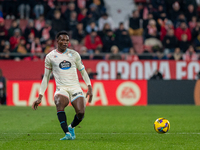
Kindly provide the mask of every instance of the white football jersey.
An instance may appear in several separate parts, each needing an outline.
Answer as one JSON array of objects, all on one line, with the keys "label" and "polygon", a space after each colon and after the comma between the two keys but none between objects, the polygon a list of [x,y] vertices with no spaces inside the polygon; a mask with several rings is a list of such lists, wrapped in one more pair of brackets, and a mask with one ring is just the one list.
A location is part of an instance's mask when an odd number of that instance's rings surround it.
[{"label": "white football jersey", "polygon": [[56,48],[55,50],[53,50],[49,53],[47,55],[45,59],[45,68],[52,70],[56,82],[56,86],[59,87],[73,86],[80,85],[78,78],[77,69],[80,71],[84,69],[84,66],[81,60],[81,58],[79,54],[75,50],[69,49],[65,49],[67,50],[63,53],[59,52]]}]

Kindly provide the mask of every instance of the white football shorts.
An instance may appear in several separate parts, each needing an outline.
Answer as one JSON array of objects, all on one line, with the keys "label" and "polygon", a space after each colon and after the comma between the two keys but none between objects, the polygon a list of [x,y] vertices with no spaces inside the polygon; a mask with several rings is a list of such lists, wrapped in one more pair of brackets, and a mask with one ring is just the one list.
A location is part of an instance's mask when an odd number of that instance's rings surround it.
[{"label": "white football shorts", "polygon": [[74,87],[57,87],[54,95],[55,96],[58,94],[62,95],[66,97],[72,102],[78,98],[78,97],[82,97],[85,98],[85,97],[81,88],[82,87],[76,86]]}]

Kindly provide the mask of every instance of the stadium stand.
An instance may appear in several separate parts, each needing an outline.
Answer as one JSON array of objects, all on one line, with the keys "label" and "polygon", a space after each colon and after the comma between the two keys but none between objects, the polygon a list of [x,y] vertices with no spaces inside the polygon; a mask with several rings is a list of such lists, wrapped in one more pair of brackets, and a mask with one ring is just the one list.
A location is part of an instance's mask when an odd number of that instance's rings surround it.
[{"label": "stadium stand", "polygon": [[[34,57],[32,52],[35,50],[28,45],[31,45],[31,38],[35,39],[39,38],[42,50],[42,53],[37,55],[42,55],[41,59],[50,50],[46,47],[55,47],[55,38],[57,28],[68,31],[70,36],[70,43],[69,48],[72,48],[79,52],[81,52],[82,47],[85,47],[85,40],[88,35],[93,29],[101,39],[104,45],[98,48],[98,54],[102,57],[95,57],[95,59],[108,59],[111,52],[110,48],[114,45],[118,46],[119,50],[119,53],[123,54],[123,59],[127,59],[128,50],[124,51],[127,48],[135,51],[134,55],[139,55],[138,59],[142,58],[153,59],[156,52],[162,53],[166,59],[171,59],[176,48],[179,47],[181,53],[187,55],[193,46],[195,56],[197,55],[199,60],[199,46],[200,18],[199,20],[200,12],[199,0],[179,0],[175,1],[159,0],[129,0],[125,3],[117,2],[113,0],[45,0],[27,1],[26,3],[31,6],[30,14],[23,16],[29,16],[29,18],[20,19],[21,15],[18,9],[19,5],[24,2],[18,0],[0,0],[0,6],[2,9],[2,18],[0,21],[1,44],[0,49],[0,59],[12,59],[21,54],[12,52],[8,53],[8,49],[4,52],[5,47],[8,45],[11,36],[16,28],[20,28],[21,36],[25,38],[26,43],[25,46],[27,51],[26,55],[32,60]],[[118,40],[125,35],[119,34],[118,29],[121,22],[124,24],[124,34],[129,31],[129,36],[132,42],[131,46],[122,46]],[[37,19],[33,9],[38,4],[44,5],[44,13]],[[176,45],[170,46],[170,36],[169,30],[172,29],[174,33],[173,38],[179,39]],[[35,28],[30,28],[27,33],[25,31],[30,21],[28,20],[34,20]],[[93,54],[95,49],[91,50],[87,50],[85,55],[89,55],[88,59],[93,59]],[[16,4],[15,9],[14,10],[8,2]],[[17,27],[12,27],[13,20],[17,22]],[[124,39],[124,43],[128,43],[128,38]],[[60,24],[55,28],[57,22],[63,22]],[[129,25],[132,17],[133,17],[131,27]],[[50,46],[45,44],[52,41]],[[8,57],[4,57],[4,55],[11,55]],[[27,57],[18,57],[24,59]],[[133,23],[137,21],[137,25]],[[144,56],[152,56],[150,57],[142,57]],[[140,14],[135,14],[136,11]],[[10,8],[13,10],[9,12]],[[62,16],[56,16],[60,14]],[[134,32],[131,28],[134,28]]]}]

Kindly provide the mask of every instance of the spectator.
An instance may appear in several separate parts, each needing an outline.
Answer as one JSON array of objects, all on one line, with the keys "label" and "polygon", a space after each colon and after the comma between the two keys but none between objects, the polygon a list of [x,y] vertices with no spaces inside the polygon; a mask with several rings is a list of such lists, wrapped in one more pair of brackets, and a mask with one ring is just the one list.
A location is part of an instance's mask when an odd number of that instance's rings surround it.
[{"label": "spectator", "polygon": [[167,15],[165,11],[163,6],[161,5],[159,5],[158,8],[158,10],[154,12],[155,20],[160,19],[164,21],[167,17]]},{"label": "spectator", "polygon": [[39,36],[37,29],[34,27],[34,21],[30,19],[29,20],[27,27],[25,28],[24,35],[25,39],[28,39],[29,34],[32,33],[33,33],[34,37],[37,36]]},{"label": "spectator", "polygon": [[197,16],[197,14],[196,10],[195,10],[193,5],[191,4],[189,4],[187,8],[187,10],[185,14],[188,22],[191,21],[191,20],[193,16]]},{"label": "spectator", "polygon": [[158,35],[158,31],[157,29],[155,20],[151,19],[153,20],[150,20],[146,30],[145,31],[145,36],[144,40],[145,39],[144,43],[145,47],[145,49],[149,49],[150,52],[152,50],[150,49],[154,46],[160,46],[158,47],[162,48],[162,44],[160,40],[157,39]]},{"label": "spectator", "polygon": [[90,59],[89,54],[87,51],[87,47],[83,46],[85,47],[81,47],[80,51],[81,59],[84,60],[89,60]]},{"label": "spectator", "polygon": [[180,13],[177,19],[176,18],[174,25],[175,23],[175,28],[178,28],[182,22],[188,23],[187,22],[187,20],[184,14],[185,13]]},{"label": "spectator", "polygon": [[149,21],[153,19],[153,14],[149,13],[146,20],[145,18],[143,21],[143,29],[146,29],[148,25]]},{"label": "spectator", "polygon": [[167,57],[162,51],[158,50],[157,49],[156,56],[153,57],[154,60],[167,60],[168,58]]},{"label": "spectator", "polygon": [[132,13],[132,17],[130,18],[129,19],[129,34],[132,35],[137,35],[141,36],[143,32],[143,30],[140,26],[140,20],[139,11],[138,10],[134,10]]},{"label": "spectator", "polygon": [[192,18],[190,22],[189,23],[189,27],[190,31],[194,31],[193,30],[197,25],[197,17],[196,16],[192,16]]},{"label": "spectator", "polygon": [[20,14],[20,19],[24,19],[26,15],[26,19],[29,19],[30,13],[30,9],[31,9],[30,5],[30,1],[28,0],[18,0],[18,7],[19,5],[18,9]]},{"label": "spectator", "polygon": [[45,19],[43,15],[39,15],[41,16],[37,19],[36,19],[35,23],[35,27],[39,33],[41,30],[45,25]]},{"label": "spectator", "polygon": [[81,21],[83,24],[83,28],[86,29],[86,26],[90,24],[91,22],[95,22],[95,19],[93,17],[92,13],[91,13],[88,11],[85,18],[81,20],[83,21]]},{"label": "spectator", "polygon": [[0,41],[3,40],[7,39],[8,33],[8,32],[5,27],[4,19],[2,18],[0,18]]},{"label": "spectator", "polygon": [[151,80],[162,80],[163,79],[163,75],[157,70],[156,70],[150,79]]},{"label": "spectator", "polygon": [[1,40],[0,43],[0,51],[1,53],[4,48],[5,46],[5,40]]},{"label": "spectator", "polygon": [[101,38],[102,40],[104,36],[106,36],[108,30],[111,30],[111,28],[109,24],[107,23],[105,23],[102,31],[98,31],[98,34]]},{"label": "spectator", "polygon": [[186,34],[182,34],[181,39],[181,41],[179,41],[179,47],[181,50],[181,51],[185,53],[189,46],[189,43],[187,39],[188,38]]},{"label": "spectator", "polygon": [[98,21],[99,29],[101,31],[102,31],[105,23],[108,23],[113,31],[115,27],[114,26],[114,22],[112,18],[107,15],[109,14],[105,13],[104,14],[103,13],[101,17],[100,17]]},{"label": "spectator", "polygon": [[175,1],[172,6],[172,10],[170,12],[170,17],[173,23],[175,23],[176,20],[181,12],[179,3],[176,1]]},{"label": "spectator", "polygon": [[191,41],[191,32],[187,26],[185,22],[181,22],[180,27],[178,27],[175,31],[175,35],[180,42],[181,40],[181,36],[184,34],[188,35],[187,36],[187,40],[190,41]]},{"label": "spectator", "polygon": [[116,80],[121,80],[122,78],[121,77],[121,73],[118,72],[116,76]]},{"label": "spectator", "polygon": [[165,0],[152,0],[151,2],[152,4],[154,9],[159,10],[159,6],[162,6],[164,10],[166,3],[165,5]]},{"label": "spectator", "polygon": [[177,61],[182,60],[182,55],[181,51],[179,47],[178,47],[176,48],[175,49],[173,55],[168,59],[173,60]]},{"label": "spectator", "polygon": [[129,50],[129,53],[127,54],[125,59],[128,61],[138,61],[139,59],[139,58],[136,54],[136,52],[134,48],[132,46]]},{"label": "spectator", "polygon": [[152,38],[157,38],[158,34],[158,30],[157,29],[155,20],[151,19],[151,21],[150,19],[147,27],[145,31],[145,39]]},{"label": "spectator", "polygon": [[20,28],[19,30],[18,28],[14,30],[14,34],[12,37],[11,36],[9,41],[11,46],[11,51],[13,51],[17,46],[22,36],[21,37]]},{"label": "spectator", "polygon": [[42,0],[35,0],[35,5],[33,10],[35,14],[36,19],[38,19],[40,15],[43,15],[44,13],[44,5]]},{"label": "spectator", "polygon": [[151,3],[147,4],[148,12],[148,13],[152,13],[153,14],[155,10],[153,7],[153,6]]},{"label": "spectator", "polygon": [[95,22],[92,21],[89,25],[86,26],[86,31],[87,33],[91,33],[91,31],[92,29],[96,31],[97,32],[98,31],[98,27],[97,27]]},{"label": "spectator", "polygon": [[52,30],[56,32],[55,33],[59,32],[60,31],[68,29],[66,27],[66,23],[65,22],[61,17],[61,12],[59,10],[55,10],[54,13],[54,19],[52,21]]},{"label": "spectator", "polygon": [[16,48],[15,48],[13,52],[20,54],[16,56],[15,59],[18,60],[22,59],[26,57],[27,57],[27,51],[26,46],[26,42],[24,37],[21,37],[19,43]]},{"label": "spectator", "polygon": [[133,46],[132,43],[130,36],[129,36],[127,31],[125,30],[123,30],[121,36],[118,37],[116,41],[118,48],[119,46],[120,51],[122,51],[124,53],[128,53],[130,48]]},{"label": "spectator", "polygon": [[80,22],[85,18],[87,13],[87,9],[86,8],[82,8],[84,9],[81,9],[81,11],[78,15],[77,18],[78,22]]},{"label": "spectator", "polygon": [[104,36],[102,40],[103,44],[103,50],[101,51],[106,52],[110,52],[111,47],[116,44],[115,37],[115,36],[112,30],[111,31],[110,29],[106,31],[106,35]]},{"label": "spectator", "polygon": [[82,23],[78,23],[75,30],[73,31],[72,38],[76,40],[80,43],[81,43],[86,34],[84,30],[83,29],[83,24]]},{"label": "spectator", "polygon": [[[9,38],[14,35],[14,30],[18,28],[19,30],[19,26],[17,20],[12,20],[11,26],[8,31],[8,34]],[[21,33],[21,30],[20,31]]]},{"label": "spectator", "polygon": [[47,54],[53,50],[54,49],[56,48],[54,47],[52,39],[48,39],[46,42],[44,50],[43,50],[45,54]]},{"label": "spectator", "polygon": [[101,52],[100,48],[96,48],[94,52],[93,59],[94,60],[103,60],[105,58],[101,55],[100,54],[100,50]]},{"label": "spectator", "polygon": [[197,3],[198,0],[183,0],[183,8],[185,12],[186,10],[190,4],[193,5],[195,10],[197,10],[197,6],[198,8]]},{"label": "spectator", "polygon": [[31,44],[31,51],[30,51],[33,55],[33,60],[38,60],[41,55],[43,51],[42,50],[42,46],[40,42],[40,38],[39,37],[35,37],[33,42]]},{"label": "spectator", "polygon": [[185,54],[183,54],[183,60],[186,61],[197,61],[199,58],[198,54],[194,51],[194,48],[191,44]]},{"label": "spectator", "polygon": [[3,73],[1,69],[0,70],[0,105],[7,103],[6,102],[6,79],[3,75]]},{"label": "spectator", "polygon": [[54,12],[57,8],[58,6],[55,5],[56,2],[53,0],[48,0],[46,7],[46,11],[47,9],[46,13],[47,12],[45,17],[46,17],[47,20],[52,20],[54,17]]},{"label": "spectator", "polygon": [[161,27],[160,31],[161,29],[160,34],[160,39],[162,42],[167,33],[167,30],[172,29],[174,30],[174,28],[173,24],[170,20],[166,19],[167,20],[163,21],[159,19],[158,21],[161,26]]},{"label": "spectator", "polygon": [[197,37],[200,30],[200,20],[198,20],[197,23],[196,27],[192,30],[192,35],[193,39]]},{"label": "spectator", "polygon": [[76,25],[78,24],[77,17],[77,13],[74,11],[70,13],[70,18],[68,18],[67,25],[69,31],[72,31],[76,29]]},{"label": "spectator", "polygon": [[200,53],[200,30],[198,35],[194,40],[194,46],[197,53]]},{"label": "spectator", "polygon": [[121,36],[123,31],[125,30],[124,25],[124,23],[122,22],[119,23],[119,28],[117,28],[115,32],[116,39],[117,41],[117,38]]},{"label": "spectator", "polygon": [[104,0],[93,0],[92,2],[97,6],[99,14],[100,13],[101,14],[106,12],[106,10]]},{"label": "spectator", "polygon": [[71,1],[68,5],[68,9],[66,10],[64,14],[64,17],[67,21],[69,19],[72,12],[76,11],[75,8],[75,4],[72,2]]},{"label": "spectator", "polygon": [[39,37],[42,39],[40,39],[42,43],[44,43],[49,39],[51,38],[52,39],[56,38],[55,37],[55,32],[52,28],[51,23],[50,21],[46,21],[45,24],[45,25],[41,30],[39,34]]},{"label": "spectator", "polygon": [[92,32],[88,35],[86,36],[84,42],[85,42],[85,46],[86,46],[89,52],[89,53],[93,53],[93,52],[97,47],[102,48],[103,45],[101,39],[93,29]]},{"label": "spectator", "polygon": [[111,53],[109,57],[109,60],[122,60],[122,58],[119,52],[119,50],[117,46],[115,45],[111,47]]},{"label": "spectator", "polygon": [[3,49],[2,48],[2,52],[0,48],[0,53],[3,53],[2,57],[0,54],[0,59],[5,59],[3,60],[7,59],[11,59],[10,54],[10,44],[7,40],[4,45],[5,45]]},{"label": "spectator", "polygon": [[174,30],[172,29],[168,29],[167,34],[164,38],[162,42],[164,48],[164,52],[166,53],[170,52],[174,52],[174,50],[178,44],[178,41],[174,34]]},{"label": "spectator", "polygon": [[[31,46],[33,42],[34,44],[35,37],[33,33],[30,33],[28,37],[28,39],[26,39],[26,48],[28,52],[31,52]],[[31,57],[30,58],[31,60]]]},{"label": "spectator", "polygon": [[92,13],[94,20],[97,21],[99,19],[100,15],[99,10],[98,12],[98,8],[96,4],[92,3],[89,8],[90,8],[89,12],[90,10],[90,13]]}]

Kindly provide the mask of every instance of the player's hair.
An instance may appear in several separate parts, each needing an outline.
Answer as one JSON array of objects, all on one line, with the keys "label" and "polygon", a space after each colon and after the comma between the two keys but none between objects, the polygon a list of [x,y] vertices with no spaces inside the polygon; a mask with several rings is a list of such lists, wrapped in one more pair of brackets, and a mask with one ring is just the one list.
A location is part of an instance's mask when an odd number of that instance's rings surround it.
[{"label": "player's hair", "polygon": [[61,31],[57,33],[56,38],[58,39],[60,35],[65,35],[69,36],[69,34],[65,31]]}]

